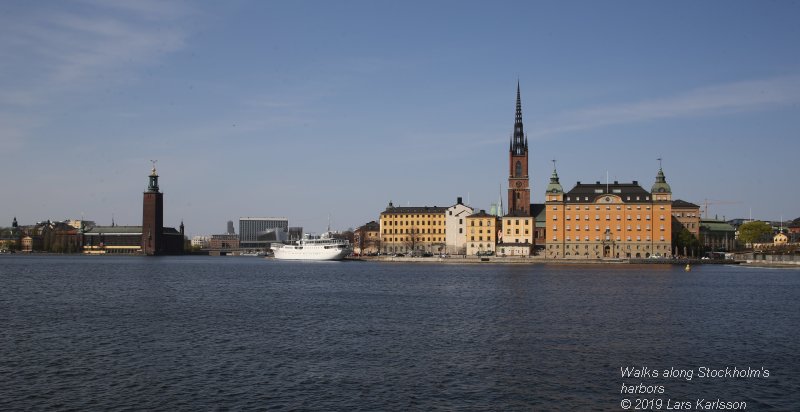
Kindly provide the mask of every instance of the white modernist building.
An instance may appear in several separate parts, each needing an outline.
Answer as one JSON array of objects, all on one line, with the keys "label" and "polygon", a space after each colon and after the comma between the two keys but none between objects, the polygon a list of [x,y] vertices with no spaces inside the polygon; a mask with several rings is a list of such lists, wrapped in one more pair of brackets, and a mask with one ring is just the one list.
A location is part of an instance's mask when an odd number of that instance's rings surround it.
[{"label": "white modernist building", "polygon": [[278,241],[283,241],[287,239],[288,225],[288,219],[284,217],[239,217],[239,226],[240,248],[246,250],[262,250],[268,247],[271,242]]}]

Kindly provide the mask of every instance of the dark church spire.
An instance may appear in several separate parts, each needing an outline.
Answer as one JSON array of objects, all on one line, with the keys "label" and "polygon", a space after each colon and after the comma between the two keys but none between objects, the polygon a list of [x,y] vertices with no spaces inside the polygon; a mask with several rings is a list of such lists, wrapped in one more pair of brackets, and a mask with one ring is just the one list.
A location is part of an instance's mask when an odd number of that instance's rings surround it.
[{"label": "dark church spire", "polygon": [[512,154],[521,155],[527,152],[527,140],[524,133],[522,118],[521,97],[519,80],[518,79],[516,99],[516,107],[514,132],[512,139],[511,150]]}]

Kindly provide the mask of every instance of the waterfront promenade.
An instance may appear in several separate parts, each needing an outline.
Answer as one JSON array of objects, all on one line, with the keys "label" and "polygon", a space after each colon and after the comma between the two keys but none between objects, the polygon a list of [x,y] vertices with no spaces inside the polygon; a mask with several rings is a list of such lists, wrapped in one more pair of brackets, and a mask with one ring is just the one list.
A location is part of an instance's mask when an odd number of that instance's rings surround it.
[{"label": "waterfront promenade", "polygon": [[690,264],[738,264],[738,261],[722,260],[678,259],[553,259],[537,256],[533,257],[513,256],[474,256],[452,255],[444,257],[435,256],[431,257],[397,257],[388,255],[380,256],[367,256],[351,258],[347,260],[362,261],[408,263],[433,263],[456,264],[546,264],[580,265],[653,264],[677,264],[681,265]]}]

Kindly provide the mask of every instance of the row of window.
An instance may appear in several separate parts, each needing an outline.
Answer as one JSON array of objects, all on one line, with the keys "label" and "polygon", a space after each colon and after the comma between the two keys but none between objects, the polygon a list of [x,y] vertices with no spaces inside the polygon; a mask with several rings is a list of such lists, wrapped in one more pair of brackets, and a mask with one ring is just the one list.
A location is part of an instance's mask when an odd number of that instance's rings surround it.
[{"label": "row of window", "polygon": [[[587,205],[583,206],[583,210],[590,210],[590,206]],[[581,205],[576,205],[574,210],[581,210]],[[611,210],[611,205],[606,205],[604,210]],[[625,210],[632,210],[632,205],[627,205]],[[596,210],[601,210],[601,207],[599,205],[595,205],[594,208]],[[570,204],[564,207],[567,210],[572,210]],[[641,210],[643,206],[637,205],[635,210]],[[559,206],[552,206],[552,210],[557,211]],[[616,210],[622,210],[620,205],[616,205]],[[651,206],[645,206],[645,210],[651,210]],[[665,210],[665,206],[659,206],[659,210]]]},{"label": "row of window", "polygon": [[[635,250],[650,250],[650,244],[645,244],[643,245],[635,245]],[[566,250],[579,250],[580,245],[565,245],[564,248]],[[556,244],[554,245],[552,244],[547,247],[550,249],[560,249],[560,245]],[[594,245],[593,248],[595,250],[599,250],[601,245]],[[663,245],[655,245],[654,249],[661,249]],[[632,245],[627,245],[626,250],[632,250]],[[584,250],[588,250],[590,245],[584,245]],[[668,249],[665,245],[663,249]]]},{"label": "row of window", "polygon": [[[613,238],[617,241],[621,241],[621,236],[618,235]],[[590,241],[590,236],[586,235],[588,236],[584,236],[584,241]],[[572,241],[571,236],[567,235],[565,239],[567,241]],[[594,239],[596,241],[600,241],[601,237],[596,235]],[[625,241],[632,241],[631,236],[627,236]],[[576,236],[574,240],[577,241],[581,241],[580,236]],[[552,238],[553,241],[558,241],[557,236],[554,235]],[[641,236],[636,236],[636,241],[641,241]],[[665,236],[661,236],[659,240],[663,241],[665,240]],[[645,241],[651,241],[650,236],[647,236]],[[606,237],[605,241],[606,240],[611,240],[611,237]]]},{"label": "row of window", "polygon": [[[574,215],[574,220],[578,221],[582,219],[579,214]],[[569,221],[572,217],[572,215],[565,215],[565,220]],[[584,215],[584,220],[590,221],[590,215]],[[597,213],[594,220],[601,220],[601,216]],[[611,220],[611,215],[607,214],[605,216],[605,220]],[[615,220],[621,220],[621,215],[615,215]],[[632,215],[626,215],[626,220],[632,220]],[[554,215],[552,219],[554,221],[558,220],[557,215]],[[636,215],[636,220],[641,220],[641,215]],[[650,220],[650,215],[645,215],[645,220]],[[665,217],[662,215],[660,215],[660,220],[665,220]]]},{"label": "row of window", "polygon": [[[420,237],[413,240],[420,242],[443,242],[445,238],[437,237]],[[410,242],[412,239],[409,237],[396,237],[392,238],[386,238],[384,242]]]},{"label": "row of window", "polygon": [[515,238],[514,240],[513,238],[513,242],[511,242],[511,239],[507,239],[508,244],[509,243],[521,243],[527,244],[530,243],[528,238],[524,239]]},{"label": "row of window", "polygon": [[441,218],[444,216],[444,213],[439,214],[423,214],[403,215],[388,214],[388,215],[381,214],[383,218],[383,216],[389,216],[393,218],[399,219],[403,219],[414,218],[414,219],[419,218],[429,219],[434,218]]},{"label": "row of window", "polygon": [[[597,194],[601,194],[603,193],[602,189],[596,189],[595,192]],[[626,201],[632,201],[632,196],[626,196]],[[618,189],[614,189],[614,193],[618,194],[622,192]],[[635,196],[635,201],[641,201],[641,200],[640,196]],[[580,196],[576,196],[574,201],[581,201]],[[650,198],[649,196],[645,196],[644,200],[649,202]],[[571,196],[566,196],[566,201],[571,201]],[[589,197],[588,196],[584,196],[584,201],[589,201]]]},{"label": "row of window", "polygon": [[[566,231],[570,231],[572,226],[568,224],[564,227]],[[581,229],[580,225],[575,225],[575,231],[580,231]],[[584,229],[586,231],[590,231],[590,226],[585,224]],[[632,226],[627,224],[626,229],[628,231],[632,231]],[[553,232],[558,231],[558,228],[555,224],[552,228]],[[599,231],[601,226],[595,225],[594,231]],[[641,225],[636,225],[636,230],[641,232]],[[650,231],[650,226],[649,224],[645,226],[645,230]],[[663,231],[665,230],[665,226],[660,224],[660,230]],[[616,229],[617,231],[621,230],[621,226],[617,224]],[[605,226],[606,231],[610,230],[610,226]]]},{"label": "row of window", "polygon": [[384,229],[382,234],[408,234],[412,233],[421,234],[437,234],[435,233],[441,234],[446,233],[446,230],[441,229],[434,229],[426,228],[428,229],[420,228],[413,228],[409,229]]},{"label": "row of window", "polygon": [[[648,258],[652,255],[649,252],[644,254],[640,253],[635,253],[635,256],[632,252],[628,252],[624,254],[626,258]],[[572,256],[570,252],[565,252],[565,257],[576,256],[581,256],[585,258],[590,257],[588,252],[583,253],[583,255],[580,255],[579,252],[573,252]],[[598,258],[601,255],[597,252],[595,252],[594,257]],[[619,258],[620,254],[616,252],[616,257]]]},{"label": "row of window", "polygon": [[[478,220],[478,226],[483,226],[483,220]],[[487,220],[487,226],[492,226],[492,222],[491,220]],[[471,226],[475,226],[475,220],[471,220],[470,225]]]},{"label": "row of window", "polygon": [[439,220],[427,221],[407,221],[401,220],[397,221],[389,220],[385,220],[383,224],[388,225],[404,226],[409,225],[413,226],[416,223],[417,226],[428,225],[436,226],[437,225],[444,225],[444,221]]}]

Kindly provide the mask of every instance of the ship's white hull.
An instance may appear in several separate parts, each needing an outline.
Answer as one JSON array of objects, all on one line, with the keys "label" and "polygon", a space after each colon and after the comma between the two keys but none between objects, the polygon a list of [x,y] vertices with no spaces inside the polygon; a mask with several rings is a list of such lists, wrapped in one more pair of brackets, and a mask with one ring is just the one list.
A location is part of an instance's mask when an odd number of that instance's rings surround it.
[{"label": "ship's white hull", "polygon": [[281,260],[312,260],[316,261],[337,260],[341,260],[350,253],[350,248],[345,248],[341,249],[337,248],[311,247],[296,248],[292,246],[285,246],[274,250],[274,258]]}]

